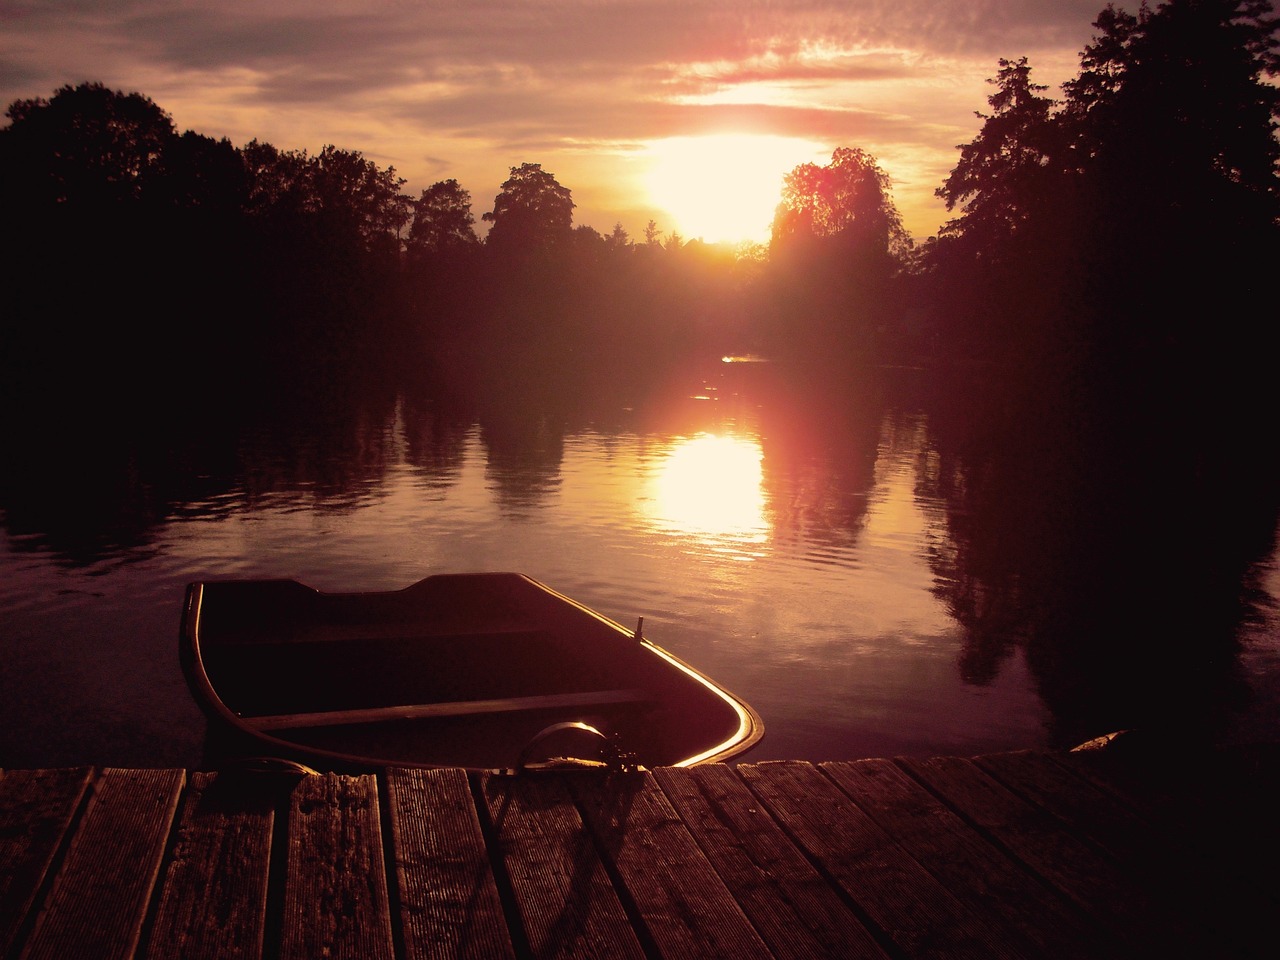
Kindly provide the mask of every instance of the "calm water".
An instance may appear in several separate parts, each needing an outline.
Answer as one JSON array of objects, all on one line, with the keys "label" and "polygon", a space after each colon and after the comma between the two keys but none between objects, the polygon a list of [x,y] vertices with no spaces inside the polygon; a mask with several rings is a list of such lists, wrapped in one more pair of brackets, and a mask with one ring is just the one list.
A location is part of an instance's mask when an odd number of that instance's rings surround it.
[{"label": "calm water", "polygon": [[[52,437],[20,469],[11,458],[0,504],[0,642],[3,646],[0,765],[198,765],[204,728],[177,664],[176,639],[184,586],[194,579],[289,576],[326,591],[397,589],[438,571],[511,570],[526,573],[629,626],[643,615],[646,634],[749,701],[765,719],[766,738],[747,759],[825,759],[980,751],[1066,744],[1129,722],[1167,721],[1171,712],[1213,725],[1215,736],[1251,739],[1279,734],[1280,629],[1274,521],[1251,539],[1266,548],[1240,562],[1241,603],[1211,625],[1231,642],[1168,634],[1180,615],[1141,609],[1122,618],[1152,633],[1132,648],[1054,610],[1078,610],[1080,586],[1035,571],[1092,565],[1089,556],[1040,562],[1057,534],[993,533],[1008,496],[977,497],[973,468],[959,468],[917,372],[899,371],[884,385],[816,400],[783,383],[766,364],[719,364],[657,386],[646,401],[551,413],[533,403],[518,412],[451,412],[397,396],[343,410],[326,406],[220,429],[198,422],[167,438],[86,430]],[[1137,542],[1131,552],[1162,583],[1161,546]],[[1170,582],[1163,605],[1186,599],[1181,582]],[[1061,496],[1055,491],[1032,491],[1028,502]]]}]

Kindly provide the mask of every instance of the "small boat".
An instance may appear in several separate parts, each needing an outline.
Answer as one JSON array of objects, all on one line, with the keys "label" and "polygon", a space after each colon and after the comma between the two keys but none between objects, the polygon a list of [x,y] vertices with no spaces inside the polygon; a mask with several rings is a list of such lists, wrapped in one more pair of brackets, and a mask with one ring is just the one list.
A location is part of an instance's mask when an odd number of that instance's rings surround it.
[{"label": "small boat", "polygon": [[180,639],[183,668],[193,694],[208,718],[212,759],[268,757],[336,771],[395,766],[520,771],[578,766],[633,767],[680,766],[728,760],[753,746],[764,734],[761,719],[750,706],[683,661],[643,637],[643,617],[632,631],[530,578],[514,572],[434,575],[401,590],[327,594],[293,580],[227,580],[192,583],[187,588]]}]

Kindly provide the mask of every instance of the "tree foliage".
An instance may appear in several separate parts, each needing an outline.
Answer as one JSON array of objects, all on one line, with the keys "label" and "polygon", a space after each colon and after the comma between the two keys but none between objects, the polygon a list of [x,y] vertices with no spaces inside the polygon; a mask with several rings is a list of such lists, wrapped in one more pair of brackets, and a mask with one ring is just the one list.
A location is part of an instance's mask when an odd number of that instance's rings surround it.
[{"label": "tree foliage", "polygon": [[400,232],[410,218],[409,203],[400,191],[405,181],[397,176],[394,166],[384,170],[358,152],[340,149],[331,144],[323,147],[310,166],[312,204],[316,213],[357,237],[367,249],[384,248],[398,250]]},{"label": "tree foliage", "polygon": [[300,217],[310,204],[310,161],[305,151],[281,150],[270,143],[255,139],[241,148],[241,156],[249,176],[250,190],[246,205],[246,213],[265,219],[286,219]]},{"label": "tree foliage", "polygon": [[[1082,53],[1080,74],[1064,85],[1065,100],[1055,104],[1030,80],[1029,62],[1002,60],[983,125],[938,193],[961,212],[932,246],[929,265],[951,323],[952,344],[1010,358],[1075,351],[1096,363],[1154,365],[1204,339],[1203,317],[1227,315],[1234,323],[1262,307],[1264,264],[1277,253],[1277,224],[1280,219],[1280,142],[1276,137],[1280,92],[1276,85],[1278,23],[1268,4],[1247,0],[1171,0],[1133,15],[1109,6],[1097,17],[1095,37]],[[1216,336],[1220,349],[1238,340]]]},{"label": "tree foliage", "polygon": [[834,151],[829,165],[801,164],[784,176],[781,198],[774,217],[769,248],[770,268],[765,274],[772,316],[762,318],[767,348],[800,359],[842,364],[866,361],[874,355],[878,333],[897,309],[891,285],[910,243],[891,195],[891,182],[874,157],[861,148],[842,147]]},{"label": "tree foliage", "polygon": [[[1274,547],[1276,500],[1268,439],[1274,432],[1274,358],[1262,345],[1275,321],[1275,265],[1280,256],[1277,198],[1277,20],[1271,4],[1242,0],[1169,0],[1140,6],[1134,14],[1107,6],[1058,104],[1031,83],[1026,60],[1002,61],[991,112],[939,193],[960,213],[931,245],[919,280],[938,321],[939,349],[963,388],[950,391],[947,415],[934,418],[936,463],[930,480],[952,505],[953,546],[961,574],[943,591],[977,648],[1019,637],[1032,670],[1055,681],[1041,684],[1057,722],[1075,734],[1082,690],[1122,727],[1138,712],[1178,729],[1189,716],[1202,728],[1206,719],[1189,695],[1207,674],[1232,685],[1245,585]],[[1055,663],[1070,649],[1088,666],[1064,684]],[[1162,662],[1156,684],[1132,665]]]},{"label": "tree foliage", "polygon": [[418,200],[413,202],[413,222],[406,241],[406,247],[411,256],[419,257],[468,251],[475,248],[479,242],[474,230],[475,219],[471,209],[472,201],[470,193],[461,187],[455,178],[435,183],[423,191]]},{"label": "tree foliage", "polygon": [[860,148],[841,147],[834,151],[831,161],[826,167],[808,163],[799,165],[784,177],[781,200],[772,225],[771,246],[780,250],[791,244],[815,240],[838,242],[848,252],[859,255],[901,255],[910,245],[891,195],[891,181],[872,156]]},{"label": "tree foliage", "polygon": [[1080,75],[1065,85],[1067,109],[1076,148],[1095,163],[1115,157],[1143,161],[1148,153],[1160,148],[1169,163],[1151,171],[1158,189],[1188,174],[1196,179],[1179,190],[1183,193],[1216,180],[1235,183],[1265,199],[1271,215],[1275,216],[1276,166],[1280,159],[1280,143],[1275,136],[1280,90],[1266,79],[1280,72],[1277,33],[1280,21],[1269,3],[1258,0],[1173,0],[1153,10],[1144,5],[1135,17],[1108,6],[1095,24],[1098,34],[1084,50]]},{"label": "tree foliage", "polygon": [[504,251],[529,251],[553,248],[567,241],[572,228],[573,203],[570,190],[561,185],[551,173],[543,170],[540,163],[524,163],[518,167],[510,167],[510,178],[502,184],[501,192],[495,197],[493,210],[482,215],[482,219],[492,224],[486,242],[494,249]]},{"label": "tree foliage", "polygon": [[971,143],[960,146],[960,160],[937,193],[951,210],[960,205],[964,215],[962,223],[953,223],[945,232],[962,233],[976,241],[988,255],[999,255],[1034,213],[1034,200],[1056,185],[1052,182],[1062,158],[1055,142],[1056,130],[1051,121],[1054,101],[1040,95],[1048,87],[1033,83],[1027,57],[1014,61],[1000,59],[998,76],[991,81],[998,89],[988,99],[992,114],[976,113],[984,122],[978,135]]},{"label": "tree foliage", "polygon": [[11,124],[0,132],[0,162],[4,167],[3,194],[5,208],[36,208],[60,203],[83,207],[143,200],[165,174],[165,156],[177,137],[171,117],[148,98],[136,93],[121,94],[94,82],[76,86],[64,86],[49,100],[42,98],[15,101],[6,112]]},{"label": "tree foliage", "polygon": [[243,148],[190,131],[179,134],[169,116],[146,96],[86,83],[61,88],[50,98],[19,99],[8,108],[9,125],[0,130],[0,215],[4,215],[6,251],[0,269],[7,296],[0,332],[6,358],[21,358],[24,382],[50,376],[104,396],[145,389],[158,376],[247,369],[304,370],[308,360],[342,363],[386,338],[385,314],[408,208],[393,168],[382,169],[359,153],[327,145],[316,157],[254,141]]}]

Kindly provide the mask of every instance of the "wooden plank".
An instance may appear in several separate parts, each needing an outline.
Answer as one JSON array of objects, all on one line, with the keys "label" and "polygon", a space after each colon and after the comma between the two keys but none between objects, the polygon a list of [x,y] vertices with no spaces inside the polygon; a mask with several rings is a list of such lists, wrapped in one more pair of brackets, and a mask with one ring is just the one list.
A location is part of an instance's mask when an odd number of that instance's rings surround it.
[{"label": "wooden plank", "polygon": [[1245,957],[1259,954],[1261,945],[1274,940],[1273,918],[1280,910],[1280,876],[1274,866],[1280,859],[1280,827],[1273,812],[1280,778],[1280,765],[1265,759],[1259,766],[1249,753],[1187,750],[1177,755],[1157,758],[1111,757],[1076,754],[1053,755],[1054,761],[1136,807],[1158,840],[1155,851],[1138,844],[1129,851],[1134,870],[1171,900],[1185,905],[1179,912],[1185,917],[1203,918],[1203,926],[1211,925],[1225,955]]},{"label": "wooden plank", "polygon": [[262,731],[373,723],[400,720],[411,720],[580,707],[591,707],[647,701],[651,697],[643,690],[613,689],[581,692],[481,700],[456,701],[349,710],[242,717],[245,724]]},{"label": "wooden plank", "polygon": [[589,826],[653,944],[662,956],[767,958],[772,955],[649,772],[618,776],[584,774],[567,778]]},{"label": "wooden plank", "polygon": [[91,768],[11,771],[0,777],[0,956],[9,957],[14,952],[41,889],[92,777]]},{"label": "wooden plank", "polygon": [[123,960],[134,955],[186,773],[181,770],[138,770],[104,769],[93,784],[88,805],[22,956],[33,960],[85,957],[97,960]]},{"label": "wooden plank", "polygon": [[643,951],[595,845],[561,777],[537,776],[515,777],[487,774],[478,778],[486,816],[520,922],[516,951],[538,958],[642,958]]},{"label": "wooden plank", "polygon": [[262,957],[263,953],[272,840],[276,804],[288,794],[283,784],[292,782],[261,773],[237,774],[192,773],[176,831],[176,840],[165,876],[157,912],[148,943],[147,957],[159,960],[181,956],[187,960]]},{"label": "wooden plank", "polygon": [[820,764],[820,768],[913,857],[974,912],[989,914],[1012,931],[1021,950],[1029,956],[1095,958],[1126,954],[1112,938],[1102,939],[1084,924],[1078,912],[1071,910],[1065,898],[997,848],[890,760],[877,759],[854,762]]},{"label": "wooden plank", "polygon": [[1280,789],[1280,746],[1257,745],[1229,750],[1178,750],[1124,746],[1051,755],[1054,761],[1128,803],[1161,834],[1212,856],[1234,846],[1243,846],[1243,853],[1256,848],[1260,840],[1274,850],[1280,835],[1280,823],[1270,813]]},{"label": "wooden plank", "polygon": [[655,779],[735,899],[776,957],[798,960],[821,957],[840,958],[882,958],[888,955],[856,914],[801,853],[729,765],[709,764],[687,768],[659,768],[654,771]]},{"label": "wooden plank", "polygon": [[305,776],[292,792],[289,805],[287,869],[283,901],[283,920],[279,956],[284,960],[311,960],[320,956],[340,960],[391,960],[394,954],[376,780],[372,775],[354,776],[328,774]]},{"label": "wooden plank", "polygon": [[780,823],[818,866],[886,936],[908,957],[953,957],[990,958],[1019,956],[1006,931],[983,923],[941,883],[912,858],[859,807],[814,765],[796,761],[778,761],[738,766],[737,771]]},{"label": "wooden plank", "polygon": [[514,958],[514,951],[467,776],[462,769],[421,770],[389,769],[385,775],[399,897],[399,911],[407,960],[426,958]]},{"label": "wooden plank", "polygon": [[1143,955],[1182,955],[1184,950],[1211,956],[1211,945],[1201,942],[1176,915],[1169,913],[1142,885],[1095,845],[1069,831],[1065,823],[1008,790],[967,759],[939,757],[923,760],[899,760],[901,765],[971,823],[1061,891]]},{"label": "wooden plank", "polygon": [[[1093,842],[1111,856],[1121,862],[1163,860],[1177,839],[1158,835],[1151,823],[1130,805],[1041,752],[1019,751],[972,758],[976,765],[1010,790],[1049,812],[1064,823],[1074,833]],[[1160,869],[1176,867],[1177,863],[1170,861]]]}]

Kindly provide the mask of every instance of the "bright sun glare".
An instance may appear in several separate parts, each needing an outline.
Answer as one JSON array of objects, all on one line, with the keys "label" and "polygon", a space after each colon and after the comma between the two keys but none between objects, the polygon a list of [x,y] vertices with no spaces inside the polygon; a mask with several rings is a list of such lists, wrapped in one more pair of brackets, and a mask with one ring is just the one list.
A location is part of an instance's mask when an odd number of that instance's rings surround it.
[{"label": "bright sun glare", "polygon": [[751,539],[760,535],[766,525],[762,477],[762,453],[758,442],[740,437],[702,434],[677,442],[668,453],[656,476],[651,509],[654,520],[667,529],[686,535]]},{"label": "bright sun glare", "polygon": [[720,134],[661,139],[650,144],[651,162],[645,184],[653,203],[669,213],[675,222],[663,231],[675,230],[686,240],[701,238],[708,242],[767,241],[774,212],[780,199],[783,177],[802,162],[826,163],[826,149],[816,142],[792,137],[750,134]]}]

